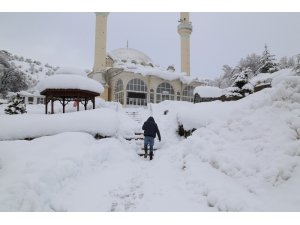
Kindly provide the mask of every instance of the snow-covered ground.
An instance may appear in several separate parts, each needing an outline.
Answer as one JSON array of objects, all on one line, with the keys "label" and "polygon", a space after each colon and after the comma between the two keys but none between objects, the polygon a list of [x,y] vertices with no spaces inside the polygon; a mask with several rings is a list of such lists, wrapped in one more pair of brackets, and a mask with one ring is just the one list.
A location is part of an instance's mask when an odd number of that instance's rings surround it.
[{"label": "snow-covered ground", "polygon": [[[165,101],[159,104],[152,104],[146,109],[138,109],[138,114],[142,120],[146,119],[149,115],[153,115],[161,131],[162,141],[154,143],[158,149],[152,161],[140,157],[136,154],[141,145],[140,141],[126,141],[121,131],[135,132],[142,124],[138,124],[126,115],[125,110],[118,105],[102,104],[100,109],[66,114],[43,115],[43,108],[27,110],[34,113],[17,116],[0,115],[1,135],[7,135],[15,140],[18,133],[43,132],[50,136],[39,136],[31,141],[20,140],[0,141],[0,211],[300,211],[300,77],[294,75],[290,70],[272,81],[272,88],[268,88],[235,102],[216,102],[194,104],[186,102]],[[88,129],[100,129],[96,126],[103,119],[103,127],[112,132],[109,138],[96,140]],[[198,129],[186,139],[176,134],[178,123],[183,124],[185,129]],[[72,127],[73,121],[84,121],[83,125]],[[20,124],[28,123],[26,127]]]}]

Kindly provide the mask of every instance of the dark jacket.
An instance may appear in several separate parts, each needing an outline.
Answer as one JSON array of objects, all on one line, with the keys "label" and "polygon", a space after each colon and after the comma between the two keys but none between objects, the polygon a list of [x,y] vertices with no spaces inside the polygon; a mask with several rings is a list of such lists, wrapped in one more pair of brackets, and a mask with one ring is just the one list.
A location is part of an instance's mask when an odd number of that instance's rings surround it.
[{"label": "dark jacket", "polygon": [[158,139],[161,140],[161,138],[159,130],[157,124],[155,122],[153,117],[149,117],[145,123],[144,123],[142,128],[144,131],[144,136],[149,136],[155,138],[157,133],[158,136]]}]

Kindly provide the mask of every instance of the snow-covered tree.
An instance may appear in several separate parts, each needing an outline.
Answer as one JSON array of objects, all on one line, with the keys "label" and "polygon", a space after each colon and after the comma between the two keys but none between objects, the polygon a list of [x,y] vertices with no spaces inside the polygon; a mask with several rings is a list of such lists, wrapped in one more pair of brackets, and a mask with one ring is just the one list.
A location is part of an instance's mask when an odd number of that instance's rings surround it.
[{"label": "snow-covered tree", "polygon": [[234,74],[232,78],[233,82],[232,86],[235,87],[239,87],[241,89],[247,82],[248,84],[248,77],[250,73],[251,73],[253,72],[249,69],[245,69],[247,70],[243,70],[239,73]]},{"label": "snow-covered tree", "polygon": [[34,62],[33,61],[32,59],[28,58],[25,60],[25,62],[30,63]]},{"label": "snow-covered tree", "polygon": [[17,114],[21,114],[26,113],[26,104],[25,104],[23,99],[21,98],[19,94],[17,94],[17,96],[13,98],[11,102],[9,102],[9,103],[6,109],[5,108],[5,113],[10,115]]},{"label": "snow-covered tree", "polygon": [[283,57],[279,60],[279,66],[281,69],[292,68],[295,66],[295,62],[293,57],[289,57],[289,58],[285,56]]},{"label": "snow-covered tree", "polygon": [[34,74],[34,72],[35,68],[33,63],[30,63],[29,66],[29,70],[30,74]]},{"label": "snow-covered tree", "polygon": [[296,62],[294,67],[293,69],[299,76],[300,74],[300,54],[298,54],[296,58]]},{"label": "snow-covered tree", "polygon": [[234,69],[228,65],[223,65],[222,71],[223,69],[223,76],[219,79],[221,80],[216,82],[217,84],[218,82],[220,86],[218,87],[223,88],[230,87],[232,84],[232,80],[231,80],[233,73]]},{"label": "snow-covered tree", "polygon": [[26,79],[24,73],[20,71],[15,68],[5,68],[5,69],[1,77],[0,78],[0,93],[4,95],[6,95],[8,91],[13,92],[17,92],[19,91],[28,89],[28,85],[26,81]]},{"label": "snow-covered tree", "polygon": [[288,59],[288,63],[287,61],[288,65],[287,63],[288,68],[293,68],[295,66],[296,62],[294,58],[295,57],[291,57]]},{"label": "snow-covered tree", "polygon": [[258,73],[273,73],[279,70],[278,62],[277,64],[275,61],[275,55],[271,55],[268,49],[267,45],[265,45],[265,50],[263,52],[262,56],[260,60],[260,65],[258,71]]},{"label": "snow-covered tree", "polygon": [[5,57],[1,52],[0,55],[0,65],[1,65],[6,68],[9,68],[10,66],[10,65]]},{"label": "snow-covered tree", "polygon": [[[261,56],[258,55],[254,53],[247,55],[246,57],[241,59],[238,65],[241,69],[246,69],[248,68],[252,70],[253,71],[253,76],[256,74],[254,74],[257,70],[258,71],[260,64]],[[253,77],[249,77],[249,79],[251,78]]]},{"label": "snow-covered tree", "polygon": [[248,94],[253,92],[253,87],[252,89],[251,85],[248,85],[249,77],[253,77],[253,73],[251,69],[247,68],[238,73],[235,73],[233,77],[232,78],[233,82],[232,87],[236,87],[240,89],[239,93],[240,93],[243,95],[245,95],[247,92]]}]

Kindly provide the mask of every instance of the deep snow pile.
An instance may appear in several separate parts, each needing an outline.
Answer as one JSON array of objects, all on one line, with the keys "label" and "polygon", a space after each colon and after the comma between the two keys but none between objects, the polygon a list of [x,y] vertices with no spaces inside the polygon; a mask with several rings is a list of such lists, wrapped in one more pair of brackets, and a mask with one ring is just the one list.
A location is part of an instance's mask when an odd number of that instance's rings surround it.
[{"label": "deep snow pile", "polygon": [[93,135],[98,134],[105,137],[120,136],[125,138],[134,136],[134,132],[137,124],[127,118],[125,114],[117,112],[111,109],[107,109],[99,109],[75,112],[72,113],[48,115],[42,114],[14,115],[10,116],[0,115],[0,125],[6,128],[0,130],[0,140],[15,140],[29,138],[33,138],[57,134],[65,132],[85,132]]},{"label": "deep snow pile", "polygon": [[[273,80],[272,88],[266,89],[235,102],[215,102],[194,104],[186,102],[176,102],[166,101],[159,104],[151,104],[141,117],[153,115],[161,131],[162,142],[155,145],[160,148],[155,153],[153,162],[136,155],[136,144],[118,136],[111,138],[96,140],[89,134],[76,132],[63,133],[52,136],[38,138],[32,141],[0,141],[0,211],[7,211],[300,211],[300,77],[290,73]],[[191,137],[185,139],[176,135],[177,123],[182,123],[185,128],[197,128]],[[132,124],[129,118],[124,117],[124,123]],[[92,123],[94,118],[86,117],[86,121]],[[118,109],[117,113],[123,113],[123,109]]]},{"label": "deep snow pile", "polygon": [[178,107],[176,103],[170,102],[164,105],[160,111],[168,110],[177,112],[178,123],[183,124],[186,129],[198,128],[193,135],[176,146],[171,147],[165,150],[178,162],[175,162],[185,170],[187,182],[191,192],[198,190],[195,194],[196,199],[207,201],[207,205],[222,211],[266,211],[300,211],[300,204],[300,168],[300,77],[285,75],[273,80],[272,89],[267,89],[235,102],[217,102],[194,104],[185,103],[184,107]]},{"label": "deep snow pile", "polygon": [[42,92],[47,89],[76,89],[88,91],[97,93],[101,94],[104,90],[103,85],[98,82],[94,80],[87,77],[85,77],[79,74],[57,74],[50,76],[41,80],[40,81],[37,85],[36,88],[40,92]]}]

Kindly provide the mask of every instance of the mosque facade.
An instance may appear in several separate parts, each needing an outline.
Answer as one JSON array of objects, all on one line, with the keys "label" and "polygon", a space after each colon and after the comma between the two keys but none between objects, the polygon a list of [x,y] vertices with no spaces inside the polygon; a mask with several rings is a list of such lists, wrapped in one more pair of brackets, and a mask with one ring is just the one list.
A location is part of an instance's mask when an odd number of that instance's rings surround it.
[{"label": "mosque facade", "polygon": [[150,103],[158,103],[165,100],[184,101],[193,101],[193,94],[195,87],[199,86],[204,84],[197,78],[190,77],[190,35],[192,31],[192,25],[189,19],[189,13],[181,13],[178,28],[178,32],[181,37],[181,72],[177,72],[173,66],[164,69],[154,63],[151,58],[144,53],[138,50],[129,48],[122,48],[114,50],[108,53],[106,51],[106,43],[107,21],[108,13],[96,13],[95,60],[93,70],[88,76],[98,81],[104,86],[105,90],[100,96],[105,100],[118,102],[125,106],[145,106]]}]

